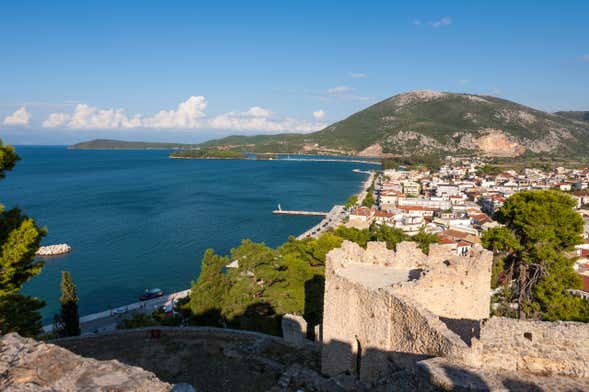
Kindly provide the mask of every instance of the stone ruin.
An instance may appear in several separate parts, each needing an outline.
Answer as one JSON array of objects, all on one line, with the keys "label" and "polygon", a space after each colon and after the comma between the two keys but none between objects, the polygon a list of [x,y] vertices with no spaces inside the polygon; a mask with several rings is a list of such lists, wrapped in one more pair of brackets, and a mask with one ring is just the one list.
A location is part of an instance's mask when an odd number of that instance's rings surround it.
[{"label": "stone ruin", "polygon": [[345,241],[340,248],[332,250],[327,256],[322,337],[322,373],[334,377],[343,374],[354,375],[360,382],[377,384],[400,372],[411,371],[420,381],[420,390],[433,387],[451,390],[462,388],[477,390],[512,389],[513,385],[537,386],[539,382],[549,386],[547,390],[589,390],[589,325],[584,323],[526,321],[496,317],[489,318],[492,253],[477,245],[465,256],[459,256],[445,245],[431,245],[427,256],[411,242],[400,243],[395,251],[388,250],[384,242],[370,242],[365,250],[353,242]]}]

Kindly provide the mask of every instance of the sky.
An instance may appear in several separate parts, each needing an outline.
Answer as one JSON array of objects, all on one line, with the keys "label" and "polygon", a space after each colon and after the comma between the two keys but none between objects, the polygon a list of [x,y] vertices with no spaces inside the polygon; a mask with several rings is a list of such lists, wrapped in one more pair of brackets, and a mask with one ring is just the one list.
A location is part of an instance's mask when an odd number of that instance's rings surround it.
[{"label": "sky", "polygon": [[245,1],[107,1],[53,1],[1,0],[0,5],[0,138],[11,144],[68,144],[95,138],[156,141],[197,142],[226,135],[314,131],[395,94],[418,89],[495,95],[543,110],[589,110],[589,0],[550,1],[392,1],[307,1],[303,0]]}]

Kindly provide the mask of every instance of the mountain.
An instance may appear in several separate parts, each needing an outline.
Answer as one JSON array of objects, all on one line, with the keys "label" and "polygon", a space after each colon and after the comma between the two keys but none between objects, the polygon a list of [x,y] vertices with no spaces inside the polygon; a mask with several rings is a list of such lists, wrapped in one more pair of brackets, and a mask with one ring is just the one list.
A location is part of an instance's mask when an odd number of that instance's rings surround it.
[{"label": "mountain", "polygon": [[172,143],[149,142],[129,141],[124,141],[108,139],[96,139],[89,141],[75,144],[69,147],[71,149],[86,149],[99,150],[104,149],[108,150],[115,149],[139,150],[148,149],[174,149],[195,147],[195,145]]},{"label": "mountain", "polygon": [[589,122],[589,111],[560,111],[555,113],[557,115],[578,121]]},{"label": "mountain", "polygon": [[[202,143],[198,147],[232,149],[257,153],[283,153],[338,154],[381,157],[405,155],[475,154],[504,157],[524,156],[549,156],[570,157],[587,156],[589,151],[589,121],[583,121],[589,112],[560,112],[553,114],[534,109],[517,103],[491,96],[419,90],[400,94],[384,100],[314,133],[247,136],[231,136]],[[121,142],[109,140],[98,140],[73,146],[73,148],[191,148],[195,145],[157,143]]]},{"label": "mountain", "polygon": [[[248,146],[258,151],[340,153],[368,156],[463,153],[468,154],[482,154],[490,156],[518,156],[523,154],[560,156],[583,155],[589,151],[589,124],[561,115],[551,114],[510,101],[490,96],[430,91],[421,90],[400,94],[375,104],[317,132],[303,135],[282,135],[247,137],[231,137],[207,142],[206,146],[225,145],[243,147]],[[279,145],[282,151],[270,151]]]}]

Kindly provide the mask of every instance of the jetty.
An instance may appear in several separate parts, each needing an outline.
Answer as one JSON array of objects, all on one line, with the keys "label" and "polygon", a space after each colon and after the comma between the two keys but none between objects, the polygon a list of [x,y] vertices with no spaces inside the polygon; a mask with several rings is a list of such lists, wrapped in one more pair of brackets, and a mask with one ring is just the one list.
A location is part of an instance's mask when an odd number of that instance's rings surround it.
[{"label": "jetty", "polygon": [[52,256],[65,254],[71,252],[71,246],[67,244],[63,243],[64,244],[58,244],[45,246],[41,246],[35,253],[36,256]]},{"label": "jetty", "polygon": [[313,211],[291,210],[283,210],[280,209],[272,211],[273,214],[293,215],[314,216],[327,216],[328,212],[317,211]]},{"label": "jetty", "polygon": [[341,225],[346,214],[344,206],[340,205],[335,205],[324,217],[319,223],[298,236],[297,235],[297,239],[313,238],[317,238],[323,233],[331,229],[334,229]]},{"label": "jetty", "polygon": [[284,210],[282,209],[280,204],[278,204],[278,209],[277,209],[271,212],[274,214],[294,215],[313,216],[326,216],[329,214],[328,212],[314,211],[290,210]]}]

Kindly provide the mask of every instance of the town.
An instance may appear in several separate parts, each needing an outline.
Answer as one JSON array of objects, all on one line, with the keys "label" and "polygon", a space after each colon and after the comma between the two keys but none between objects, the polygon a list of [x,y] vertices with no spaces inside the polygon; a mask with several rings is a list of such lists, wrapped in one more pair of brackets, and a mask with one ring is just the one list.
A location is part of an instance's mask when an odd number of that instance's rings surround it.
[{"label": "town", "polygon": [[488,165],[485,159],[447,157],[444,163],[436,172],[422,168],[412,170],[401,166],[396,169],[387,169],[373,179],[373,207],[359,201],[363,205],[350,209],[347,226],[362,229],[368,228],[371,224],[386,225],[400,229],[407,235],[412,236],[422,231],[439,236],[440,243],[456,251],[457,255],[466,255],[474,245],[479,243],[483,232],[500,224],[493,219],[494,213],[501,208],[508,197],[520,191],[557,189],[567,193],[577,201],[576,208],[584,220],[584,243],[576,247],[576,261],[573,269],[583,278],[582,291],[574,290],[577,295],[589,298],[589,168],[567,169],[560,167],[550,171],[526,167],[520,174],[514,170],[508,170],[494,174],[485,174]]}]

